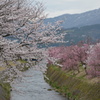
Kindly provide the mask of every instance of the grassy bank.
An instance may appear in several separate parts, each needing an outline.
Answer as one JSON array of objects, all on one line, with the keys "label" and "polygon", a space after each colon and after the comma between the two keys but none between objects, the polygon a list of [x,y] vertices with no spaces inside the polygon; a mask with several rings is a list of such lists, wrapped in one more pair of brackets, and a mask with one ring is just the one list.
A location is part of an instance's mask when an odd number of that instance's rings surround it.
[{"label": "grassy bank", "polygon": [[0,100],[10,100],[10,88],[11,90],[10,84],[6,83],[4,83],[0,82]]},{"label": "grassy bank", "polygon": [[[11,87],[9,83],[6,83],[0,82],[0,100],[10,100],[10,93]],[[25,66],[22,68],[19,67],[18,69],[23,72],[29,69],[31,67],[29,66]],[[26,61],[24,60],[18,60],[17,62],[21,63],[19,64],[24,64],[24,65],[29,62]],[[11,61],[7,62],[10,64],[8,65],[14,66],[15,66],[17,65],[13,62]],[[4,71],[6,68],[6,67],[4,67],[0,66],[0,72]],[[10,66],[6,66],[8,67]],[[33,64],[34,64],[34,63],[33,62]]]},{"label": "grassy bank", "polygon": [[[0,100],[10,100],[10,90],[11,88],[9,83],[4,83],[0,81]],[[0,66],[0,71],[6,70],[5,69],[5,68]]]},{"label": "grassy bank", "polygon": [[[51,64],[48,68],[47,73],[46,71],[46,76],[47,76],[49,80],[46,81],[51,85],[51,86],[55,88],[55,90],[62,94],[63,95],[64,95],[70,100],[100,100],[100,86],[99,81],[97,81],[93,82],[94,79],[89,79],[86,78],[85,75],[81,74],[83,75],[72,75],[71,72],[68,72],[64,71],[60,68],[56,66],[52,65]],[[95,80],[99,80],[97,79],[95,79]]]}]

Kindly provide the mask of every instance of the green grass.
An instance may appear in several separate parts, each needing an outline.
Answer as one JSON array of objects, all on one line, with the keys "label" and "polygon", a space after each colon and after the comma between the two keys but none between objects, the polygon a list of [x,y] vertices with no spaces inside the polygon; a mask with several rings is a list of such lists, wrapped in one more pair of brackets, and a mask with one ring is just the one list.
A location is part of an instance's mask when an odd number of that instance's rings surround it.
[{"label": "green grass", "polygon": [[5,67],[1,67],[0,65],[0,71],[6,70],[5,69]]},{"label": "green grass", "polygon": [[[2,95],[0,93],[0,97],[3,96],[4,99],[5,97],[5,100],[10,100],[10,93],[11,87],[9,83],[4,83],[0,82],[0,85],[2,89],[2,91],[1,89]],[[1,97],[0,99],[1,100]]]},{"label": "green grass", "polygon": [[27,61],[21,59],[17,60],[22,63],[27,63]]}]

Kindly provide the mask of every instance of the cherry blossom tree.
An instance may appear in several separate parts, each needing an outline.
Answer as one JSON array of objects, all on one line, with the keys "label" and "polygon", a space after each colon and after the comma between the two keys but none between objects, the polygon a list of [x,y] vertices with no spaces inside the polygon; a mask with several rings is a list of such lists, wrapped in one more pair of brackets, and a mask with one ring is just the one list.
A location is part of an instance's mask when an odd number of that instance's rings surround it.
[{"label": "cherry blossom tree", "polygon": [[100,76],[100,43],[95,44],[97,45],[92,45],[89,52],[87,53],[89,54],[86,62],[87,62],[88,68],[88,74],[94,77],[99,76]]},{"label": "cherry blossom tree", "polygon": [[[73,47],[73,50],[72,50],[75,55],[75,58],[73,59],[77,59],[78,63],[77,67],[80,67],[80,65],[82,65],[87,75],[87,73],[86,60],[87,60],[89,48],[90,48],[88,44],[81,44],[81,46],[77,45]],[[80,68],[78,68],[78,72],[80,72],[79,69]]]},{"label": "cherry blossom tree", "polygon": [[[51,57],[56,58],[56,62],[59,61],[61,61],[59,62],[63,65],[63,69],[66,70],[74,70],[72,71],[77,70],[79,74],[80,71],[79,68],[80,68],[80,64],[85,65],[86,65],[86,62],[85,62],[87,58],[87,52],[89,48],[90,47],[86,44],[82,44],[84,45],[78,46],[78,45],[66,47],[59,47],[51,48],[48,50],[50,58]],[[87,73],[86,69],[85,67],[85,70]],[[53,61],[55,61],[54,59]]]},{"label": "cherry blossom tree", "polygon": [[[32,64],[29,60],[27,63],[23,64],[18,62],[17,60],[22,58],[26,59],[25,58],[29,59],[33,57],[44,57],[42,52],[44,52],[43,49],[40,49],[39,46],[43,44],[48,45],[46,44],[58,42],[62,42],[63,38],[65,34],[58,34],[58,31],[62,28],[60,27],[61,21],[55,22],[55,24],[53,25],[49,23],[50,24],[46,25],[44,24],[44,20],[46,17],[45,13],[44,12],[44,7],[42,3],[36,1],[32,2],[30,2],[26,0],[1,0],[0,3],[0,61],[2,64],[2,66],[6,67],[6,70],[3,71],[2,76],[4,77],[8,76],[7,79],[8,79],[10,83],[14,76],[19,77],[23,75],[19,69],[19,68],[23,68],[25,66],[32,66]],[[9,63],[11,61],[15,64],[11,64]],[[9,38],[16,39],[14,40],[10,40]]]},{"label": "cherry blossom tree", "polygon": [[67,48],[63,46],[61,47],[52,47],[48,48],[48,52],[49,56],[48,54],[49,59],[48,57],[48,63],[50,63],[58,65],[58,62],[60,67],[61,66],[63,65],[61,65],[59,64],[63,61],[61,60],[64,60],[65,57],[63,56],[65,56],[64,53],[66,49]]}]

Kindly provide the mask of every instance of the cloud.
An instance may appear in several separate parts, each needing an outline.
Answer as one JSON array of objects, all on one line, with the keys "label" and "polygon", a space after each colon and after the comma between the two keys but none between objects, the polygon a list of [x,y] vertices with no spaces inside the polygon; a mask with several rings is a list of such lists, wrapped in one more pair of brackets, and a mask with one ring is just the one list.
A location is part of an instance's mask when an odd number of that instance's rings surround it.
[{"label": "cloud", "polygon": [[95,9],[100,8],[100,0],[41,0],[39,1],[43,1],[44,5],[46,9],[45,11],[48,13],[49,13],[49,17],[52,17],[67,13],[80,13],[91,10]]},{"label": "cloud", "polygon": [[79,0],[60,0],[63,2],[68,2],[77,1],[81,1]]}]

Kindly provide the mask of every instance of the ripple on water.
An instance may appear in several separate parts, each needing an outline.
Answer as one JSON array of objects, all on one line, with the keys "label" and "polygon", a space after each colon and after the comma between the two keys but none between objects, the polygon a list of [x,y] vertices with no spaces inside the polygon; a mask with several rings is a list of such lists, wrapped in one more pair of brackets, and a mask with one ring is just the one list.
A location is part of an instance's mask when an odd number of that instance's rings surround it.
[{"label": "ripple on water", "polygon": [[[56,92],[53,90],[52,89],[44,80],[42,72],[38,70],[31,69],[29,70],[24,73],[24,77],[23,77],[21,82],[19,81],[15,84],[12,85],[13,90],[11,94],[11,100],[67,100],[66,98],[58,94],[60,93]],[[51,91],[48,91],[49,90]]]}]

